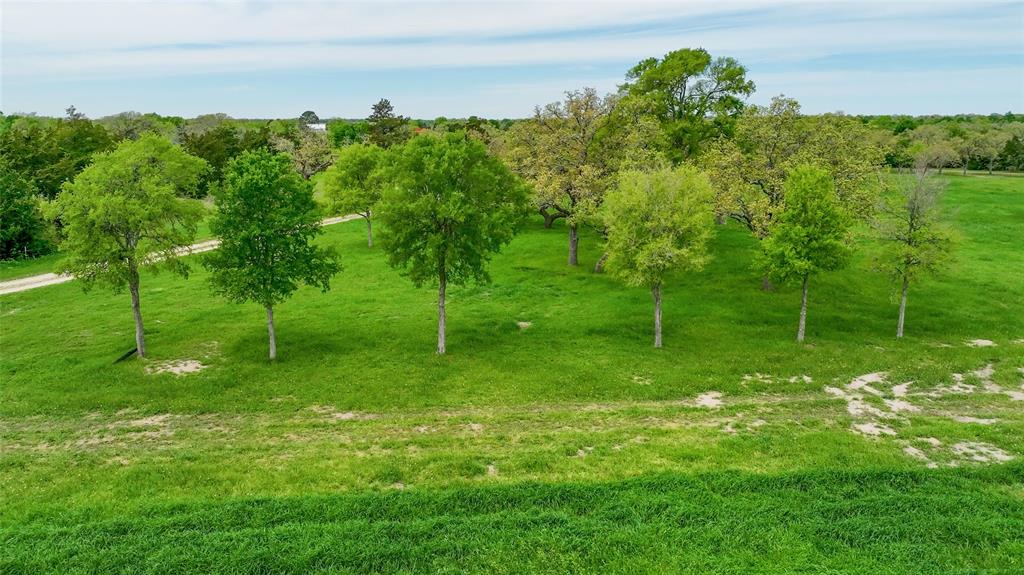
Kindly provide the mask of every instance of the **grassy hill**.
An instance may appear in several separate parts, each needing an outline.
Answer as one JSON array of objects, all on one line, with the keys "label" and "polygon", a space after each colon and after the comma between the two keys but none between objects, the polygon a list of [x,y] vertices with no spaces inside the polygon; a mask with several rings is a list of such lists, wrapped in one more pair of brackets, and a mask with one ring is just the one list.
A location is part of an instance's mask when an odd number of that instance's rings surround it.
[{"label": "grassy hill", "polygon": [[[594,236],[583,235],[579,270],[565,267],[565,229],[544,230],[538,218],[493,262],[493,285],[449,289],[449,356],[435,356],[435,292],[417,288],[386,266],[380,249],[367,249],[361,221],[327,227],[323,241],[339,248],[346,267],[326,295],[307,288],[276,310],[279,362],[269,364],[261,309],[227,303],[210,294],[200,268],[187,280],[165,275],[143,277],[142,300],[150,359],[113,362],[133,345],[128,295],[83,291],[75,282],[0,297],[0,573],[329,572],[333,573],[462,572],[749,572],[790,573],[1020,572],[1024,567],[1024,182],[1016,178],[950,176],[946,204],[962,236],[955,265],[940,277],[911,288],[905,340],[894,339],[896,310],[886,278],[870,271],[872,243],[866,239],[853,267],[811,281],[807,345],[794,343],[800,296],[795,286],[764,293],[751,262],[756,244],[738,225],[718,227],[709,267],[700,274],[680,275],[665,287],[665,349],[651,348],[651,295],[590,271],[600,252]],[[183,366],[197,371],[177,376],[166,371]]]}]

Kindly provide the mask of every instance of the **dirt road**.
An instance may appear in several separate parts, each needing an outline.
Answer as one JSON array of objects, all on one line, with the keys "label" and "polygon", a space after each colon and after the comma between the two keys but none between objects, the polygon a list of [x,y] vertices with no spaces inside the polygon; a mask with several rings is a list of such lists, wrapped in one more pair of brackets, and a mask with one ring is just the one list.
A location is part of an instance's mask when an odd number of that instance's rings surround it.
[{"label": "dirt road", "polygon": [[[42,287],[64,283],[73,280],[75,276],[51,273],[47,273],[0,282],[0,295],[20,292]],[[178,250],[178,255],[189,255],[208,251],[218,248],[220,240],[206,240]],[[361,216],[352,214],[350,215],[327,218],[323,220],[322,225],[331,225],[356,219]]]}]

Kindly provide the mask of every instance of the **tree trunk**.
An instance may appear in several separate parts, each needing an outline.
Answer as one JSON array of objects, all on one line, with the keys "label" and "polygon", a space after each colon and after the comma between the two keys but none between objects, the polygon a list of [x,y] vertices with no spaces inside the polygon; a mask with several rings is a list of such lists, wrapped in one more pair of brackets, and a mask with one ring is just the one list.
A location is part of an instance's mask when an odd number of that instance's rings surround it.
[{"label": "tree trunk", "polygon": [[902,287],[898,319],[897,338],[902,338],[904,334],[904,328],[905,312],[909,281],[907,277],[904,277]]},{"label": "tree trunk", "polygon": [[555,220],[557,219],[557,215],[549,213],[545,211],[540,212],[544,219],[544,229],[551,229]]},{"label": "tree trunk", "polygon": [[446,275],[443,271],[440,275],[438,298],[438,332],[437,353],[441,355],[446,354],[446,310],[445,306],[446,290]]},{"label": "tree trunk", "polygon": [[373,246],[372,221],[368,215],[366,218],[367,227],[368,243],[368,247],[372,248]]},{"label": "tree trunk", "polygon": [[662,348],[662,318],[661,299],[660,284],[656,284],[651,287],[652,295],[654,299],[654,327],[655,331],[654,348]]},{"label": "tree trunk", "polygon": [[131,269],[130,273],[129,282],[129,289],[131,296],[132,308],[135,326],[135,334],[137,354],[141,358],[145,358],[145,346],[143,322],[140,305],[139,284],[138,270]]},{"label": "tree trunk", "polygon": [[797,340],[799,342],[803,342],[805,337],[805,331],[807,307],[808,283],[809,276],[805,275],[803,279],[802,294],[802,299],[798,331]]},{"label": "tree trunk", "polygon": [[727,214],[723,213],[717,213],[715,216],[715,220],[717,225],[725,225],[728,220]]},{"label": "tree trunk", "polygon": [[269,360],[276,360],[276,339],[272,306],[267,306],[266,309],[269,340]]},{"label": "tree trunk", "polygon": [[604,265],[608,257],[608,252],[604,252],[597,261],[594,268],[594,273],[603,273]]},{"label": "tree trunk", "polygon": [[943,172],[944,166],[940,166],[938,170],[938,173],[940,176]]},{"label": "tree trunk", "polygon": [[576,224],[571,224],[569,227],[569,244],[568,265],[574,266],[578,265],[578,260],[577,256],[578,248],[578,230]]},{"label": "tree trunk", "polygon": [[967,164],[965,163],[962,169],[962,175],[965,176],[967,175]]},{"label": "tree trunk", "polygon": [[775,291],[775,287],[770,278],[767,274],[762,277],[762,290],[768,292]]}]

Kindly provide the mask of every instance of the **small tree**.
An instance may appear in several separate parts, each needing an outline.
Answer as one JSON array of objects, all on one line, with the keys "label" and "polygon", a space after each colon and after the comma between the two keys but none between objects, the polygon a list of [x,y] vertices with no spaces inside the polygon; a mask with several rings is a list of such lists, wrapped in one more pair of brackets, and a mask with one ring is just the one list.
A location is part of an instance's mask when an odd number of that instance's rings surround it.
[{"label": "small tree", "polygon": [[40,209],[40,199],[37,195],[35,187],[19,173],[12,169],[4,158],[0,157],[0,260],[39,256],[53,251],[46,237],[46,224]]},{"label": "small tree", "polygon": [[218,211],[211,223],[211,230],[221,238],[220,248],[203,257],[203,265],[211,271],[210,281],[215,292],[235,302],[256,302],[266,309],[270,360],[277,358],[273,306],[284,301],[302,284],[316,286],[327,292],[331,277],[341,269],[333,251],[316,246],[311,243],[322,231],[316,205],[309,185],[292,169],[290,157],[283,154],[273,154],[265,150],[246,151],[229,164],[222,189],[216,198]]},{"label": "small tree", "polygon": [[418,286],[435,281],[438,285],[438,354],[446,352],[446,289],[449,284],[462,285],[469,281],[484,283],[489,281],[487,266],[492,255],[509,242],[524,221],[528,211],[527,188],[497,159],[488,155],[485,146],[459,132],[437,136],[429,135],[420,136],[395,149],[389,171],[389,185],[378,208],[378,218],[384,225],[381,241],[390,265],[400,269]]},{"label": "small tree", "polygon": [[326,171],[323,178],[325,193],[333,211],[344,213],[356,213],[365,218],[367,225],[367,239],[369,248],[373,246],[372,222],[371,217],[373,208],[381,198],[381,169],[383,161],[383,150],[375,145],[353,144],[341,149],[333,166]]},{"label": "small tree", "polygon": [[771,235],[762,242],[764,268],[769,275],[779,281],[800,280],[803,286],[797,342],[804,341],[809,279],[814,273],[839,269],[847,263],[850,252],[847,242],[851,219],[841,208],[836,195],[833,179],[826,170],[809,165],[795,167],[785,182],[785,206]]},{"label": "small tree", "polygon": [[608,270],[631,286],[645,286],[650,289],[654,300],[654,347],[662,348],[662,299],[661,288],[666,274],[673,269],[700,270],[706,259],[706,246],[713,224],[712,205],[713,191],[706,176],[692,167],[686,166],[673,169],[664,168],[650,173],[635,171],[621,172],[617,185],[607,196],[604,212],[608,235]]},{"label": "small tree", "polygon": [[409,138],[410,133],[408,125],[408,118],[394,114],[393,106],[388,99],[382,99],[372,106],[372,113],[367,119],[367,137],[369,142],[384,148],[388,148],[392,146],[401,144]]},{"label": "small tree", "polygon": [[952,233],[941,224],[938,203],[946,182],[926,175],[926,170],[920,170],[915,176],[902,181],[897,194],[884,198],[873,226],[878,238],[884,243],[885,248],[876,261],[877,267],[890,273],[900,287],[897,338],[903,338],[906,303],[909,285],[914,280],[926,274],[934,273],[946,263],[953,247]]},{"label": "small tree", "polygon": [[137,356],[145,357],[145,344],[140,302],[140,268],[147,264],[166,268],[187,277],[188,266],[177,258],[192,242],[204,209],[197,203],[181,199],[178,194],[192,194],[208,167],[203,160],[190,155],[160,136],[147,134],[134,141],[125,140],[112,152],[97,154],[92,163],[71,182],[66,183],[51,210],[51,216],[61,220],[64,239],[62,250],[69,256],[61,265],[62,272],[74,274],[88,291],[97,282],[108,284],[117,292],[128,286],[135,322]]}]

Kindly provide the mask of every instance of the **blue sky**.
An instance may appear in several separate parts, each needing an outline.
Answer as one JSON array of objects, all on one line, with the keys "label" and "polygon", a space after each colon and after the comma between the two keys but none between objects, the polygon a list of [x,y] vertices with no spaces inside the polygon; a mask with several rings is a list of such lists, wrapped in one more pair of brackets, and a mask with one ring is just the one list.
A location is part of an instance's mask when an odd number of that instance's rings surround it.
[{"label": "blue sky", "polygon": [[537,105],[559,99],[564,91],[589,86],[611,92],[636,61],[682,47],[703,47],[716,56],[733,56],[746,66],[758,89],[750,101],[760,104],[781,93],[798,99],[806,112],[903,113],[907,114],[1024,112],[1024,2],[678,2],[373,2],[3,2],[1,7],[0,110],[58,115],[71,103],[93,118],[127,110],[189,116],[220,111],[236,117],[292,117],[309,108],[324,117],[364,117],[375,100],[389,97],[400,113],[423,118],[446,116],[524,117]]}]

